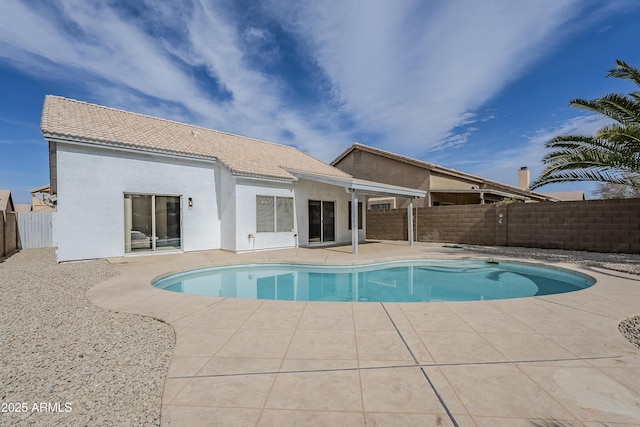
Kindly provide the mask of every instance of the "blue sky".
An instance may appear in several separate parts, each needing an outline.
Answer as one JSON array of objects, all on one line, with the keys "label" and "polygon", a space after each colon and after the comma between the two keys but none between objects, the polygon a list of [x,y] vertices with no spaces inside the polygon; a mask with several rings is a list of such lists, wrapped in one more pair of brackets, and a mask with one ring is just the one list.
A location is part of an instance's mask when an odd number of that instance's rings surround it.
[{"label": "blue sky", "polygon": [[[44,95],[53,94],[291,145],[329,163],[355,141],[517,186],[517,169],[528,165],[534,179],[541,171],[546,141],[559,134],[591,133],[603,124],[602,118],[568,107],[570,98],[594,98],[612,92],[627,93],[635,89],[631,84],[604,76],[618,58],[640,68],[640,3],[634,0],[506,0],[344,1],[287,2],[276,0],[186,0],[178,2],[155,0],[87,2],[83,0],[11,0],[0,4],[0,188],[10,189],[17,203],[29,202],[28,190],[48,183],[48,151],[38,127]],[[543,187],[538,191],[583,190],[589,194],[594,184],[577,183]]]}]

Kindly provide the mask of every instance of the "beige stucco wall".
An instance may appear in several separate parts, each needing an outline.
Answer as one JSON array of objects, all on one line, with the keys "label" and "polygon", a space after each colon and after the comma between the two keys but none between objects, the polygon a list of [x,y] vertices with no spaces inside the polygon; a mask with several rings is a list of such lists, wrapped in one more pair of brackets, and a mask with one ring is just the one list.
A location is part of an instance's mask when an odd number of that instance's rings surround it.
[{"label": "beige stucco wall", "polygon": [[473,186],[479,186],[482,182],[469,180],[452,178],[444,175],[432,172],[430,181],[431,189],[472,189]]},{"label": "beige stucco wall", "polygon": [[[370,153],[358,150],[354,150],[346,156],[335,166],[357,178],[416,189],[425,190],[429,189],[430,171],[422,168]],[[397,197],[397,208],[407,207],[408,203],[408,198]],[[425,206],[426,199],[419,199],[414,202],[414,206]]]}]

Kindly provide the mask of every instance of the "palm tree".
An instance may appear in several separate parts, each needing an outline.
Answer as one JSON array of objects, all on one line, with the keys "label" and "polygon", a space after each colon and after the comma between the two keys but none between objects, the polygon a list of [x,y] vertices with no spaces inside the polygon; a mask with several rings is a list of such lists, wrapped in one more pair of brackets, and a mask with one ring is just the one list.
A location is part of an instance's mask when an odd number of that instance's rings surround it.
[{"label": "palm tree", "polygon": [[[603,115],[613,120],[612,124],[603,127],[593,136],[567,135],[559,136],[546,143],[546,147],[554,150],[542,158],[546,168],[530,187],[534,189],[552,183],[579,181],[595,181],[627,185],[637,188],[640,184],[640,111],[640,90],[624,95],[612,93],[593,100],[575,99],[570,101],[571,106]],[[640,87],[640,70],[632,67],[620,60],[616,60],[616,66],[610,70],[607,76],[625,79],[633,82]]]}]

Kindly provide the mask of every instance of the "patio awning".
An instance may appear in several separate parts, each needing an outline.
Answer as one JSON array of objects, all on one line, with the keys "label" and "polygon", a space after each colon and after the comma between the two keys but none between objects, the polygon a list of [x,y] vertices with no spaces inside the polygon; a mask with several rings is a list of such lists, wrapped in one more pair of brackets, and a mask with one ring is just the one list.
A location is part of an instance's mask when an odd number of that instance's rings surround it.
[{"label": "patio awning", "polygon": [[347,178],[314,174],[301,171],[287,170],[292,174],[298,178],[306,179],[312,181],[343,187],[349,192],[355,191],[360,194],[371,195],[389,195],[411,197],[426,197],[426,191],[411,188],[392,185],[371,181],[354,178]]},{"label": "patio awning", "polygon": [[409,244],[413,246],[413,205],[412,198],[425,197],[427,193],[426,191],[359,179],[314,174],[302,171],[287,170],[297,178],[304,179],[312,181],[345,188],[347,192],[351,193],[352,199],[351,207],[352,239],[352,253],[358,254],[358,195],[377,196],[398,196],[409,197],[411,200],[408,207],[408,230]]}]

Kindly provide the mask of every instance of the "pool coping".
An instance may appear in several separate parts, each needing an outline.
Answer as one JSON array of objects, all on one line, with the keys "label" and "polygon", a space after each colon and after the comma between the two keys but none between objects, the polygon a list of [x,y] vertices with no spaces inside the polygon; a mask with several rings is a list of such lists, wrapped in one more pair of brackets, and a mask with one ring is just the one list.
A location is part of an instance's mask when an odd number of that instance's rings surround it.
[{"label": "pool coping", "polygon": [[570,264],[531,262],[573,270],[595,278],[597,282],[589,288],[565,294],[503,300],[440,303],[310,302],[249,300],[177,294],[151,287],[150,280],[158,275],[226,262],[245,264],[261,261],[314,259],[343,265],[410,258],[495,259],[522,263],[523,258],[484,256],[440,245],[371,243],[360,247],[361,255],[347,254],[348,248],[302,248],[246,254],[211,251],[108,260],[120,274],[90,289],[86,296],[95,304],[113,310],[155,317],[172,325],[176,333],[176,348],[165,383],[162,411],[162,425],[277,425],[334,423],[360,425],[377,423],[429,425],[439,421],[443,425],[529,425],[533,422],[557,422],[561,425],[639,424],[640,410],[632,403],[640,400],[640,352],[617,332],[618,322],[637,313],[640,302],[640,281],[635,277]]}]

